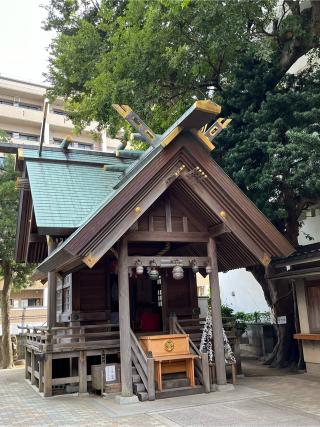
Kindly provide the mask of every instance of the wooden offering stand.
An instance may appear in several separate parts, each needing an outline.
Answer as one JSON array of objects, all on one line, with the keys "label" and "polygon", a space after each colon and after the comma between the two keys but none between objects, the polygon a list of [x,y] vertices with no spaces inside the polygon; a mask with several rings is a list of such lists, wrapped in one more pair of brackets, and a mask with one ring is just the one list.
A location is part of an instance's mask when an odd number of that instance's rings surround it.
[{"label": "wooden offering stand", "polygon": [[187,378],[189,379],[191,388],[195,386],[194,367],[194,359],[199,357],[198,356],[190,353],[189,346],[189,334],[172,334],[170,335],[166,335],[144,336],[140,337],[140,343],[145,352],[152,352],[155,364],[155,379],[157,382],[158,391],[162,391],[162,374],[168,374],[186,372]]}]

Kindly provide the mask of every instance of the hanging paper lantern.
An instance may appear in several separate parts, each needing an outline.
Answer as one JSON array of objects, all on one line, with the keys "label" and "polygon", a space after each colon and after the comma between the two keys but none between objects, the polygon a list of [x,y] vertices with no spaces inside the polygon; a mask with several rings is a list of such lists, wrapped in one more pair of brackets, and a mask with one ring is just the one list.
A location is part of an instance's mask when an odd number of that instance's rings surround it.
[{"label": "hanging paper lantern", "polygon": [[206,268],[206,273],[208,274],[212,273],[212,267],[209,265],[207,265]]},{"label": "hanging paper lantern", "polygon": [[136,263],[136,274],[138,275],[142,275],[144,272],[144,268],[140,260],[139,259]]},{"label": "hanging paper lantern", "polygon": [[155,262],[152,262],[151,265],[150,271],[148,273],[150,279],[154,281],[157,281],[159,278],[159,272],[156,268],[156,266]]},{"label": "hanging paper lantern", "polygon": [[176,264],[173,268],[172,272],[174,280],[180,280],[184,277],[184,273],[183,269],[180,265]]},{"label": "hanging paper lantern", "polygon": [[199,268],[197,264],[196,265],[196,260],[193,260],[192,263],[192,270],[195,275],[197,272],[199,272]]}]

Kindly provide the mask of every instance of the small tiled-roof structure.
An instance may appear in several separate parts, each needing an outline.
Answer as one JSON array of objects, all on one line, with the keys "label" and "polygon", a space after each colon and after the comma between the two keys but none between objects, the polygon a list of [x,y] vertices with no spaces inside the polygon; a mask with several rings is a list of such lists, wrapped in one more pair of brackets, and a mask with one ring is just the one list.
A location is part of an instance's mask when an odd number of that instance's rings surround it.
[{"label": "small tiled-roof structure", "polygon": [[85,218],[102,203],[111,192],[122,176],[122,172],[111,168],[124,170],[132,164],[133,159],[120,158],[108,153],[84,152],[78,152],[70,150],[66,152],[44,150],[39,158],[38,150],[23,150],[23,156],[26,162],[26,166],[30,184],[37,226],[40,231],[54,228],[71,230],[79,227]]},{"label": "small tiled-roof structure", "polygon": [[313,262],[320,261],[320,242],[316,243],[298,246],[294,252],[290,255],[286,257],[278,257],[273,260],[273,265],[276,267],[295,265],[300,264],[304,264],[309,262]]}]

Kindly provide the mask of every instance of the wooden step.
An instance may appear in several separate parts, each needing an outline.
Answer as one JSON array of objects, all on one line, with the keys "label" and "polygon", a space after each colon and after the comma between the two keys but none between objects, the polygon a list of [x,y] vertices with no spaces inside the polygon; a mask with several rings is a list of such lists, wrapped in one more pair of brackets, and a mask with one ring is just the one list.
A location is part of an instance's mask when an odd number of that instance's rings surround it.
[{"label": "wooden step", "polygon": [[162,375],[163,380],[177,379],[180,378],[186,378],[186,373],[184,372],[179,372],[177,373],[167,373]]},{"label": "wooden step", "polygon": [[137,371],[135,367],[133,365],[132,368],[132,374],[135,375],[137,374]]},{"label": "wooden step", "polygon": [[134,394],[139,394],[137,393],[142,392],[146,391],[144,384],[141,382],[137,383],[135,383],[133,384],[133,388]]},{"label": "wooden step", "polygon": [[156,399],[162,399],[166,398],[183,396],[199,394],[204,393],[204,387],[198,385],[194,387],[183,387],[168,389],[161,391],[156,391]]},{"label": "wooden step", "polygon": [[133,383],[137,383],[141,382],[141,378],[140,378],[139,374],[133,374],[132,377],[132,381]]},{"label": "wooden step", "polygon": [[173,389],[178,388],[189,387],[190,385],[190,381],[189,379],[185,377],[186,378],[167,379],[162,380],[162,385],[163,389]]},{"label": "wooden step", "polygon": [[193,325],[195,326],[191,325],[186,325],[184,328],[185,332],[188,333],[188,331],[202,331],[203,329],[203,327],[198,325]]},{"label": "wooden step", "polygon": [[147,401],[148,399],[148,394],[145,390],[145,392],[138,392],[137,395],[139,400],[142,401]]}]

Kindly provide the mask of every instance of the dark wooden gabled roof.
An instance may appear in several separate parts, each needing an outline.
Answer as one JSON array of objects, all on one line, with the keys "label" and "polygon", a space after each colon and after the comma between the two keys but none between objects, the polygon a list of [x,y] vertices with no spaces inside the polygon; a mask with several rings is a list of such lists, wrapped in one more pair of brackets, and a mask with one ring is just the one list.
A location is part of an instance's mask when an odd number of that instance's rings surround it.
[{"label": "dark wooden gabled roof", "polygon": [[[272,257],[288,256],[295,250],[266,218],[212,159],[207,151],[213,150],[212,138],[202,132],[200,128],[219,112],[219,107],[207,100],[198,101],[161,136],[156,136],[152,147],[142,154],[135,155],[126,149],[120,155],[120,160],[115,154],[97,153],[88,153],[73,151],[66,153],[59,148],[51,149],[44,148],[42,157],[37,156],[37,149],[27,148],[22,156],[18,156],[18,167],[26,174],[30,174],[31,193],[21,193],[17,252],[21,258],[36,261],[46,255],[42,233],[55,236],[71,234],[57,249],[38,266],[36,274],[44,276],[48,271],[68,272],[82,265],[93,266],[128,230],[146,210],[155,203],[158,198],[170,188],[177,192],[189,208],[205,217],[210,225],[225,225],[229,231],[219,242],[218,248],[219,268],[224,271],[230,269],[249,266],[259,263],[267,265]],[[54,189],[58,207],[60,206],[59,193],[65,201],[72,200],[70,213],[64,210],[48,204],[52,191],[46,188]],[[81,180],[83,191],[77,182],[77,172],[86,174],[88,170],[96,172],[95,179]],[[99,199],[90,203],[90,188],[95,186],[99,176]],[[65,186],[56,184],[61,178],[63,168],[68,181]],[[199,248],[190,244],[189,250],[195,254]],[[52,165],[57,165],[60,175],[56,176]],[[39,174],[42,169],[45,180],[41,181]],[[109,169],[112,174],[112,182],[107,178]],[[49,219],[55,211],[56,218]]]},{"label": "dark wooden gabled roof", "polygon": [[[210,157],[207,151],[189,130],[184,130],[166,147],[157,146],[144,155],[136,164],[132,165],[133,171],[129,171],[116,190],[94,214],[65,241],[54,253],[38,266],[37,273],[42,274],[52,270],[66,272],[82,263],[92,267],[157,199],[162,194],[173,184],[186,194],[192,202],[192,209],[202,209],[208,216],[226,224],[231,231],[222,250],[225,255],[220,268],[224,270],[261,263],[267,265],[273,256],[288,256],[294,249],[288,242],[224,172]],[[196,168],[201,169],[206,178],[199,181],[190,177]]]}]

